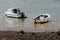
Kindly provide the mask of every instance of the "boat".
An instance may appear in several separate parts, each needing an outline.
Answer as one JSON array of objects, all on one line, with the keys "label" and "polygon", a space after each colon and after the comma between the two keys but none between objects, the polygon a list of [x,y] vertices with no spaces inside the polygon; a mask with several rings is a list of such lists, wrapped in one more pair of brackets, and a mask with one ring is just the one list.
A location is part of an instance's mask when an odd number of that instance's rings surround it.
[{"label": "boat", "polygon": [[20,18],[27,18],[26,13],[22,12],[21,12],[19,8],[14,7],[9,9],[5,12],[5,15],[8,17]]},{"label": "boat", "polygon": [[50,15],[46,13],[42,14],[40,14],[40,15],[34,18],[34,23],[45,23],[49,22]]}]

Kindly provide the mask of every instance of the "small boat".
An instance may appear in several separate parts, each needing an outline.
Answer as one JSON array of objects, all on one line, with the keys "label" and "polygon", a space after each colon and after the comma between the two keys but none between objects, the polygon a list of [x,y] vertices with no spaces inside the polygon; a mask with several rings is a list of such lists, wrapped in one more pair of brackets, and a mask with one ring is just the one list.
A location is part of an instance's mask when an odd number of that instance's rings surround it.
[{"label": "small boat", "polygon": [[50,18],[50,15],[46,13],[44,14],[40,14],[39,16],[35,17],[34,21],[36,22],[34,23],[44,23],[49,22],[49,19],[47,18]]},{"label": "small boat", "polygon": [[14,8],[16,7],[12,8],[8,9],[9,10],[5,12],[5,15],[8,17],[20,18],[27,18],[26,13],[22,12],[21,12],[19,8]]}]

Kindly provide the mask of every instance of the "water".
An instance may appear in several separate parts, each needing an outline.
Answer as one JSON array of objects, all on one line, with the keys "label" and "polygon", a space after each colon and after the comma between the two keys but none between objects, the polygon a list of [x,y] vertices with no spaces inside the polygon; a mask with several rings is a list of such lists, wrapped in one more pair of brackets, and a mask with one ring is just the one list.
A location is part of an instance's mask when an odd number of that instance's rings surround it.
[{"label": "water", "polygon": [[[0,3],[0,31],[21,31],[22,30],[26,32],[47,32],[56,31],[60,31],[60,0],[1,0]],[[8,10],[7,9],[11,8],[12,7],[19,7],[21,10],[22,11],[26,12],[28,17],[27,19],[21,19],[9,18],[4,15],[4,12]],[[34,24],[34,20],[33,19],[37,16],[39,15],[42,10],[46,10],[44,11],[51,15],[50,22],[45,24]]]}]

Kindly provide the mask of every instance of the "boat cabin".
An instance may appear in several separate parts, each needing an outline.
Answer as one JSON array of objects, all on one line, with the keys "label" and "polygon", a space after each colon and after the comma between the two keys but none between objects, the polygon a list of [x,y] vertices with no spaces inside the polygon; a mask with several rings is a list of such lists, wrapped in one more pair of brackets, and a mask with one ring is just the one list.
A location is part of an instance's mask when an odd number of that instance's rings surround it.
[{"label": "boat cabin", "polygon": [[14,12],[12,13],[20,13],[22,12],[18,9],[20,8],[15,8],[11,10]]}]

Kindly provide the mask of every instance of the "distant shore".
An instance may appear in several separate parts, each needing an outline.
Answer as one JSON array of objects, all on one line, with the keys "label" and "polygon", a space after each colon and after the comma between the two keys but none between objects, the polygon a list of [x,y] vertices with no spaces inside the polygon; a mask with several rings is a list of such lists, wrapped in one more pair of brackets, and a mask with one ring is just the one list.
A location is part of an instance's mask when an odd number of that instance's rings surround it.
[{"label": "distant shore", "polygon": [[49,33],[45,32],[34,32],[36,33],[30,32],[26,32],[20,31],[20,32],[8,31],[0,31],[0,40],[60,40],[60,31],[56,32],[47,32]]}]

